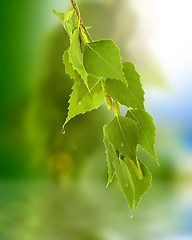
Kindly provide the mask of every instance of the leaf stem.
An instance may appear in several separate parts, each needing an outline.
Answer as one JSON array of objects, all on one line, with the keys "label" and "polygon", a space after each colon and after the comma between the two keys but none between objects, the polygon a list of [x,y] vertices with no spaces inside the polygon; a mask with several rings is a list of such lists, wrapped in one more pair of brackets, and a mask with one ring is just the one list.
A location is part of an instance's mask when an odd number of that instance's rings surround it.
[{"label": "leaf stem", "polygon": [[73,7],[64,14],[66,15],[71,11],[73,10]]},{"label": "leaf stem", "polygon": [[81,19],[80,14],[79,8],[77,4],[76,4],[74,0],[71,0],[71,3],[75,11],[80,23],[80,25],[85,31],[90,41],[90,42],[94,42],[93,41],[88,31],[84,25]]}]

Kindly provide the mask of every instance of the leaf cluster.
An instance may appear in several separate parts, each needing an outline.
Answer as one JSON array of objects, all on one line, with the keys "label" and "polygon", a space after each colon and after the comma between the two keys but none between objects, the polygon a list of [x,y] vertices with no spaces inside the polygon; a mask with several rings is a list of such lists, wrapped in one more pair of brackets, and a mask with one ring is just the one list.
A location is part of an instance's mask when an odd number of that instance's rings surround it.
[{"label": "leaf cluster", "polygon": [[[68,115],[65,121],[64,126],[75,116],[99,108],[105,101],[109,110],[114,108],[115,116],[113,120],[104,126],[104,142],[106,149],[108,168],[108,181],[107,186],[111,183],[115,175],[116,175],[121,189],[128,203],[131,210],[137,207],[141,198],[151,185],[151,175],[148,169],[137,156],[137,148],[139,144],[158,162],[154,149],[155,139],[155,126],[153,122],[153,118],[146,112],[144,105],[144,93],[140,79],[140,75],[136,72],[135,67],[131,62],[121,62],[120,50],[111,39],[96,41],[92,41],[87,33],[86,29],[82,24],[78,7],[76,4],[75,7],[65,14],[53,10],[60,20],[64,27],[70,38],[70,45],[63,55],[63,61],[66,72],[74,82],[69,102]],[[120,104],[127,107],[127,113],[125,117],[121,116]]]}]

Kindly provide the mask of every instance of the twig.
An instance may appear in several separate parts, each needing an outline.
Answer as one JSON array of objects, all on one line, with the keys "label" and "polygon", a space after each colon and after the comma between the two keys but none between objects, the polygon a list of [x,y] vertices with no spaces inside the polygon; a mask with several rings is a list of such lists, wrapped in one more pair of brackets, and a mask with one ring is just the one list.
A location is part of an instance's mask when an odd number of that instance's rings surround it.
[{"label": "twig", "polygon": [[80,16],[80,12],[78,7],[74,0],[71,0],[71,3],[74,9],[79,20],[81,26],[82,26],[86,33],[88,37],[91,42],[93,41],[89,33],[83,23]]},{"label": "twig", "polygon": [[72,0],[71,1],[71,3],[75,11],[77,16],[78,16],[79,21],[81,21],[79,12],[78,12],[76,8],[77,4]]}]

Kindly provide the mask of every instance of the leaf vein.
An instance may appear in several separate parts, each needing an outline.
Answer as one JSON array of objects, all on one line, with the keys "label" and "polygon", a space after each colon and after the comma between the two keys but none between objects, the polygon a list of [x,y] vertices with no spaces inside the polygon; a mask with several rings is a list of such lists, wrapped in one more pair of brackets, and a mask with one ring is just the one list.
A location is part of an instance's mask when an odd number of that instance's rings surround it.
[{"label": "leaf vein", "polygon": [[86,45],[97,55],[107,64],[112,71],[113,72],[118,75],[116,71],[114,71],[114,70],[104,58],[96,51],[88,44]]}]

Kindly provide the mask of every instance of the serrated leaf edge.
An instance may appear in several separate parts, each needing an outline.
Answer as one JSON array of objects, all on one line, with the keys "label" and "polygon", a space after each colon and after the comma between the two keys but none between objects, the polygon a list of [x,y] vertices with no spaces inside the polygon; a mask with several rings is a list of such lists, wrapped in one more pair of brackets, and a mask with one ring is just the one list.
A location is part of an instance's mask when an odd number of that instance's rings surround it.
[{"label": "serrated leaf edge", "polygon": [[[76,81],[77,81],[77,79],[72,77],[71,76],[70,72],[68,72],[66,66],[64,58],[65,53],[66,52],[70,51],[69,50],[69,48],[65,50],[65,52],[64,52],[62,57],[63,63],[65,67],[65,72],[68,76],[69,74],[70,79],[72,79]],[[71,64],[71,66],[75,74],[78,74],[78,77],[83,81],[80,74],[79,74],[77,70],[75,70],[71,62],[69,60],[69,64]],[[68,61],[69,59],[69,52],[68,54]]]},{"label": "serrated leaf edge", "polygon": [[[102,39],[104,40],[100,40],[92,42],[93,43],[97,42],[104,41],[108,40],[112,42],[119,52],[118,53],[119,60],[121,65],[121,69],[124,77],[124,79],[117,79],[123,82],[126,86],[128,85],[125,75],[123,71],[123,66],[121,62],[122,59],[120,54],[120,50],[118,46],[116,45],[112,39]],[[107,63],[109,62],[106,62],[104,58],[93,49],[90,45],[92,43],[87,43],[86,45],[98,56],[107,64],[112,71],[113,72],[115,72],[113,68]],[[101,77],[103,76],[98,76]]]},{"label": "serrated leaf edge", "polygon": [[[129,108],[127,108],[128,110],[136,120],[137,123],[140,127],[142,131],[149,146],[152,151],[154,151],[154,155],[151,154],[151,153],[141,146],[141,144],[139,144],[142,148],[154,158],[154,161],[155,159],[159,167],[158,157],[157,159],[157,157],[154,149],[151,149],[151,147],[147,138],[145,134],[145,132],[142,127],[137,118],[132,112]],[[140,110],[139,108],[139,112],[140,111],[146,112],[150,117],[152,119],[154,128],[155,130],[155,135],[153,136],[155,140],[156,134],[156,127],[153,120],[152,116],[147,112],[144,110]],[[138,109],[132,109],[134,110],[138,110]]]},{"label": "serrated leaf edge", "polygon": [[[72,61],[70,54],[69,55],[69,61],[72,65],[73,69],[75,69],[81,77],[81,78],[86,86],[87,86],[88,90],[90,90],[88,84],[88,75],[89,75],[86,70],[84,66],[84,64],[82,61],[82,69],[85,70],[86,77],[84,79],[81,73],[76,69],[75,68]],[[70,50],[70,49],[72,45],[71,44],[72,40],[70,37],[70,43],[69,52]],[[80,49],[82,53],[81,46],[80,48]],[[80,39],[80,34],[79,37]],[[80,45],[80,42],[79,43]],[[83,53],[82,54],[83,56]]]},{"label": "serrated leaf edge", "polygon": [[[83,114],[87,112],[90,112],[95,109],[99,108],[102,104],[97,107],[93,108],[89,111],[90,110],[86,110],[78,114],[76,114],[72,117],[69,119],[68,120],[68,115],[67,117],[63,126],[64,126],[73,118],[78,115]],[[91,95],[91,91],[98,85],[101,80],[101,77],[96,83],[84,97],[80,100],[76,106],[76,108],[80,105],[78,105],[81,101],[82,103],[82,100],[89,96],[90,93]],[[70,95],[70,97],[68,103],[69,103],[68,112],[69,114],[69,110],[70,104],[71,96],[73,93],[73,91],[72,92]],[[72,89],[73,90],[74,90],[74,88],[75,84],[77,84],[76,82],[73,86]],[[104,94],[103,96],[103,103],[104,101]]]},{"label": "serrated leaf edge", "polygon": [[[104,139],[107,138],[107,139],[109,143],[112,147],[114,150],[114,146],[110,143],[108,138],[106,134],[105,133],[105,129],[106,125],[104,126],[103,127],[103,132],[104,136],[103,141],[105,148],[106,160],[108,168],[108,181],[106,187],[107,189],[110,183],[112,183],[113,179],[115,175],[115,169],[113,174],[112,172],[112,176],[109,171],[110,167],[109,167],[108,152],[107,147]],[[113,164],[113,160],[111,163],[113,168],[114,168]]]}]

